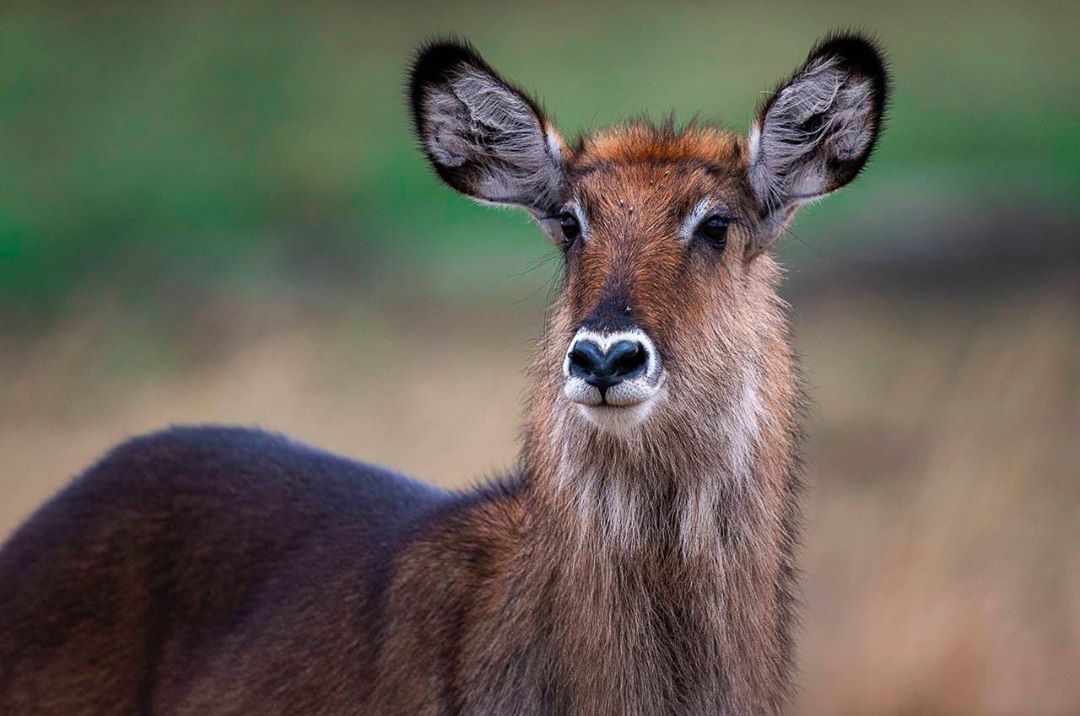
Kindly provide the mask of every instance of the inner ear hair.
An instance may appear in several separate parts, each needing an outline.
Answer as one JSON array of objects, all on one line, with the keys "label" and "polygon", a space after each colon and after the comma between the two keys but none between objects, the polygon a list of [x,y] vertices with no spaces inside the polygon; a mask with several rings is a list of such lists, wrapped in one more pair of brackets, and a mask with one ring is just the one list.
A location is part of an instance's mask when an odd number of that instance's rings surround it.
[{"label": "inner ear hair", "polygon": [[497,74],[469,44],[451,40],[430,43],[419,52],[410,72],[409,95],[415,131],[421,147],[437,174],[453,188],[479,201],[520,206],[534,213],[549,211],[559,201],[563,186],[562,141],[549,125],[537,103]]},{"label": "inner ear hair", "polygon": [[857,34],[840,34],[827,37],[812,50],[803,65],[766,100],[760,110],[750,137],[749,179],[762,208],[762,215],[776,230],[783,227],[795,207],[839,189],[857,176],[871,155],[881,130],[888,91],[888,79],[883,55],[872,40]]}]

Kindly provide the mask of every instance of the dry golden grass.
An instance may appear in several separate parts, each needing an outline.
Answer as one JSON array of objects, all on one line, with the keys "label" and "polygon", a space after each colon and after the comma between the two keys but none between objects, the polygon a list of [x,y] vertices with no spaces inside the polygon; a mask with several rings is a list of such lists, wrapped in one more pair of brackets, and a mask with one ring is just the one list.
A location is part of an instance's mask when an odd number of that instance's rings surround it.
[{"label": "dry golden grass", "polygon": [[[893,301],[848,295],[799,303],[798,338],[815,406],[809,423],[807,529],[803,557],[805,602],[798,712],[815,714],[1080,713],[1080,433],[1080,340],[1075,291],[1058,287],[1008,297]],[[111,444],[132,434],[180,421],[260,424],[350,455],[388,464],[442,484],[464,484],[513,460],[522,370],[541,317],[535,306],[516,304],[501,310],[452,308],[356,313],[311,321],[283,318],[273,331],[235,329],[218,343],[193,350],[197,359],[169,369],[116,366],[122,332],[105,319],[81,320],[31,347],[3,352],[0,367],[0,539],[59,486]]]},{"label": "dry golden grass", "polygon": [[944,309],[930,301],[902,307],[818,305],[802,331],[818,405],[810,442],[811,491],[805,558],[807,607],[802,652],[802,710],[808,713],[985,713],[1020,714],[1080,712],[1080,546],[1080,338],[1075,293],[1051,292]]}]

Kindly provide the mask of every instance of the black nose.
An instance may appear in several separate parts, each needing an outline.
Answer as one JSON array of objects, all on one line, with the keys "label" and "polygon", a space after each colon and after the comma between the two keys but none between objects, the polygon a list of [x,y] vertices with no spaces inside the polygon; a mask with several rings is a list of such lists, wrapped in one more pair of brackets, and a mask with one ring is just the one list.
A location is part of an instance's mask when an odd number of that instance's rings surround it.
[{"label": "black nose", "polygon": [[573,344],[569,357],[569,371],[572,376],[580,377],[586,382],[598,388],[602,394],[610,387],[644,372],[648,359],[647,350],[643,344],[637,341],[621,340],[613,344],[605,353],[595,342],[588,340],[579,340]]}]

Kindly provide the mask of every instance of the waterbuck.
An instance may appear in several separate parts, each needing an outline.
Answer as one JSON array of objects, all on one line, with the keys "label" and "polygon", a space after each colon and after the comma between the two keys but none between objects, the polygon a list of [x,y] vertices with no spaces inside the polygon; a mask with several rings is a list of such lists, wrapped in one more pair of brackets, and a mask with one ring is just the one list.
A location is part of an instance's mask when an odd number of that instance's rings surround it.
[{"label": "waterbuck", "polygon": [[0,712],[7,714],[755,714],[781,711],[789,696],[799,484],[797,464],[800,394],[778,282],[781,272],[770,251],[797,207],[846,185],[863,169],[881,129],[888,85],[881,53],[864,37],[837,34],[818,44],[801,67],[764,102],[747,138],[699,123],[682,128],[636,121],[565,143],[532,99],[502,78],[467,44],[442,40],[423,46],[410,69],[408,95],[417,138],[434,171],[451,187],[481,202],[522,207],[534,217],[565,257],[563,280],[533,362],[520,461],[514,472],[475,490],[450,492],[262,432],[222,427],[175,428],[131,440],[116,448],[38,511],[0,551]]}]

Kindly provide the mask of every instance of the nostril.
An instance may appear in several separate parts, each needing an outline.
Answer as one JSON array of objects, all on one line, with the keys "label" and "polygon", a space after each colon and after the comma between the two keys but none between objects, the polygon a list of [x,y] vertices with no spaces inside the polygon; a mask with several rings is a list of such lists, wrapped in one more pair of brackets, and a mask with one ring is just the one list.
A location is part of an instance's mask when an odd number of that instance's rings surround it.
[{"label": "nostril", "polygon": [[573,343],[567,357],[568,374],[598,388],[603,396],[608,388],[630,379],[636,378],[646,371],[649,360],[649,350],[643,342],[635,340],[618,340],[610,345],[606,351],[596,342],[586,339],[582,339]]},{"label": "nostril", "polygon": [[610,367],[609,371],[614,377],[625,378],[644,368],[648,361],[647,350],[641,342],[624,340],[613,345],[606,356],[606,361]]},{"label": "nostril", "polygon": [[583,340],[575,343],[569,355],[571,373],[585,376],[593,374],[603,367],[605,355],[594,341]]}]

